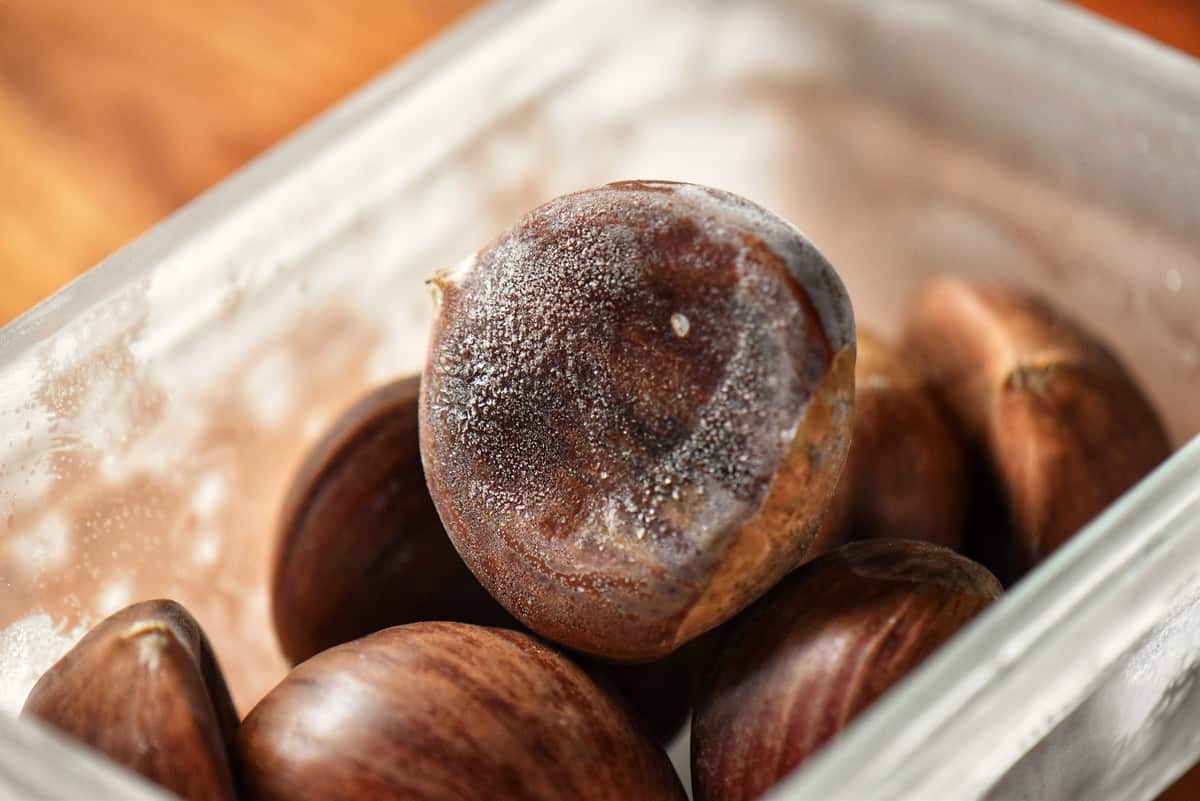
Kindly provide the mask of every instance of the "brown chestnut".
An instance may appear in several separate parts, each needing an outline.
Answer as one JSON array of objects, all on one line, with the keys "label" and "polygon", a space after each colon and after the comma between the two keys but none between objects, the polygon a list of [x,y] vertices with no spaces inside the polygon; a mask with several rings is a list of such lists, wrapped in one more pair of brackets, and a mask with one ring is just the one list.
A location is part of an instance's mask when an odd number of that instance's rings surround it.
[{"label": "brown chestnut", "polygon": [[924,660],[1001,592],[1000,584],[983,567],[947,549],[924,542],[882,539],[851,543],[807,563],[733,623],[698,696],[692,730],[693,790],[696,801],[747,801],[758,798],[842,730],[853,719]]},{"label": "brown chestnut", "polygon": [[42,676],[26,700],[22,714],[37,718],[189,801],[212,801],[236,798],[229,760],[237,718],[226,683],[209,644],[199,625],[183,607],[167,599],[137,603],[103,620]]},{"label": "brown chestnut", "polygon": [[921,371],[900,352],[875,334],[858,328],[853,435],[847,460],[826,520],[828,548],[852,538],[898,537],[928,541],[958,550],[962,544],[969,492],[967,455],[956,431]]},{"label": "brown chestnut", "polygon": [[293,482],[282,512],[272,585],[272,611],[276,632],[285,656],[295,664],[324,649],[394,624],[438,619],[502,625],[512,620],[465,567],[446,535],[427,490],[420,462],[417,427],[418,375],[378,387],[347,410],[312,449]]},{"label": "brown chestnut", "polygon": [[552,641],[615,661],[651,661],[730,618],[797,565],[814,539],[845,457],[853,403],[854,324],[850,304],[836,272],[795,227],[749,201],[713,188],[659,181],[628,181],[568,195],[537,208],[462,265],[433,279],[440,305],[421,386],[421,450],[430,491],[451,539],[481,583],[519,620]]},{"label": "brown chestnut", "polygon": [[633,664],[612,664],[589,657],[575,660],[596,680],[611,688],[623,699],[633,716],[656,742],[668,746],[682,728],[691,711],[696,684],[703,669],[711,657],[716,639],[722,629],[717,629],[689,642],[666,657],[651,663]]},{"label": "brown chestnut", "polygon": [[241,788],[245,801],[356,799],[363,801],[558,801],[567,797],[579,801],[682,801],[684,793],[663,751],[647,739],[621,707],[568,659],[523,633],[456,623],[417,623],[387,629],[323,652],[298,666],[251,711],[238,733]]},{"label": "brown chestnut", "polygon": [[1039,297],[987,282],[946,277],[929,283],[916,300],[907,331],[906,349],[925,370],[974,446],[985,453],[1011,514],[1017,542],[1027,566],[1036,565],[1170,454],[1168,439],[1159,417],[1124,365],[1099,339]]}]

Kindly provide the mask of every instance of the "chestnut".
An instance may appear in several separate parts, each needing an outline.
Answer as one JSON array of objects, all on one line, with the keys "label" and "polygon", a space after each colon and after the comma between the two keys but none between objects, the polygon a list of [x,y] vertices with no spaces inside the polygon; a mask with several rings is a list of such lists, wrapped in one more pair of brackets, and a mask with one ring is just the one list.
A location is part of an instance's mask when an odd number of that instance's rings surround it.
[{"label": "chestnut", "polygon": [[1043,299],[1015,289],[982,281],[945,277],[930,282],[917,297],[909,321],[905,348],[921,364],[972,444],[985,455],[1009,510],[1018,546],[1026,567],[1035,566],[1169,455],[1169,441],[1156,411],[1121,361],[1098,338]]},{"label": "chestnut", "polygon": [[826,550],[852,538],[898,537],[928,541],[958,550],[962,544],[970,488],[967,454],[959,436],[920,369],[876,334],[859,328],[857,336],[853,435],[847,461],[826,519]]},{"label": "chestnut", "polygon": [[662,659],[650,663],[632,664],[615,664],[587,658],[577,660],[592,677],[604,686],[609,687],[625,702],[631,713],[655,742],[667,747],[682,729],[691,711],[696,684],[711,655],[721,627],[691,641]]},{"label": "chestnut", "polygon": [[921,541],[878,539],[849,543],[802,566],[757,604],[733,622],[698,695],[692,730],[693,791],[696,801],[749,801],[763,794],[847,726],[849,722],[905,676],[1002,592],[999,583],[986,569],[946,548]]},{"label": "chestnut", "polygon": [[320,653],[297,667],[251,711],[238,732],[241,792],[245,801],[353,798],[363,801],[476,799],[526,801],[573,799],[577,801],[683,801],[684,793],[662,749],[650,742],[619,705],[569,660],[521,632],[438,621],[393,627]]},{"label": "chestnut", "polygon": [[795,227],[746,199],[707,187],[660,181],[626,181],[560,197],[534,210],[459,267],[432,279],[439,308],[421,384],[421,451],[430,492],[453,543],[482,584],[520,621],[552,641],[614,661],[653,661],[736,614],[800,562],[816,535],[845,458],[853,406],[854,321],[844,286],[830,265]]},{"label": "chestnut", "polygon": [[212,801],[236,798],[229,757],[238,718],[221,671],[201,627],[183,607],[169,600],[153,600],[132,605],[99,623],[39,679],[27,698],[21,714],[37,718],[189,801]]},{"label": "chestnut", "polygon": [[417,426],[418,376],[411,376],[375,389],[345,411],[311,450],[292,483],[281,514],[271,593],[274,627],[284,655],[295,664],[324,649],[394,624],[439,619],[502,625],[512,620],[467,569],[446,535],[425,484],[420,461]]}]

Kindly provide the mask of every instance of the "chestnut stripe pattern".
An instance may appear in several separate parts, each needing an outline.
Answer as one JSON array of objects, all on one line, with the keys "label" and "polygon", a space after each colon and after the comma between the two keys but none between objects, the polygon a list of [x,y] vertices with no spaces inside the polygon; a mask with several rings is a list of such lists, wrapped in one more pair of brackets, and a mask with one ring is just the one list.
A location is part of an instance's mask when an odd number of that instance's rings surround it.
[{"label": "chestnut stripe pattern", "polygon": [[232,801],[236,795],[228,757],[238,720],[227,686],[209,644],[198,623],[181,605],[169,600],[150,600],[130,606],[102,621],[40,679],[27,698],[22,715],[34,716],[188,801]]},{"label": "chestnut stripe pattern", "polygon": [[300,665],[250,713],[240,730],[238,744],[244,801],[353,798],[365,801],[518,801],[642,799],[646,801],[682,801],[684,793],[663,751],[651,742],[615,701],[563,656],[522,633],[455,623],[419,623],[391,628],[324,652]]},{"label": "chestnut stripe pattern", "polygon": [[448,620],[509,627],[516,624],[470,573],[448,538],[427,490],[421,466],[417,432],[419,377],[414,375],[378,387],[345,411],[311,451],[295,477],[283,508],[272,582],[272,610],[275,629],[284,654],[294,665],[325,649],[393,625],[426,620]]},{"label": "chestnut stripe pattern", "polygon": [[1001,592],[999,582],[985,569],[947,549],[927,543],[904,540],[872,540],[847,545],[801,567],[733,624],[699,696],[693,727],[693,781],[696,801],[747,801],[758,798],[848,725],[855,717],[912,670]]}]

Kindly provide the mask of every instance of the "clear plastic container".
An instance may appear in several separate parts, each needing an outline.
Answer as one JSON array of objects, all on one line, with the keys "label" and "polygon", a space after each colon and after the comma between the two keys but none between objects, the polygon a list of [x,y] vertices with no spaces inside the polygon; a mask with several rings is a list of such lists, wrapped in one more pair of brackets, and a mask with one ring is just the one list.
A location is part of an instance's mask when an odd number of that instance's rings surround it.
[{"label": "clear plastic container", "polygon": [[[0,344],[0,706],[16,712],[33,680],[90,623],[132,600],[168,595],[189,606],[210,633],[243,711],[284,674],[267,614],[266,575],[281,495],[303,452],[338,410],[368,386],[420,367],[431,306],[422,279],[467,254],[534,204],[568,190],[628,177],[676,178],[711,183],[754,198],[802,226],[846,278],[860,322],[893,332],[912,288],[942,271],[998,276],[1039,289],[1091,324],[1132,365],[1163,411],[1177,445],[1200,433],[1200,78],[1197,63],[1063,6],[949,0],[683,1],[581,0],[572,3],[504,2],[487,8],[2,331]],[[1200,488],[1200,442],[1184,448],[888,696],[773,795],[780,799],[1150,798],[1200,753]],[[71,768],[33,725],[0,714],[0,792],[48,797],[126,793],[117,770],[99,769],[79,750]]]}]

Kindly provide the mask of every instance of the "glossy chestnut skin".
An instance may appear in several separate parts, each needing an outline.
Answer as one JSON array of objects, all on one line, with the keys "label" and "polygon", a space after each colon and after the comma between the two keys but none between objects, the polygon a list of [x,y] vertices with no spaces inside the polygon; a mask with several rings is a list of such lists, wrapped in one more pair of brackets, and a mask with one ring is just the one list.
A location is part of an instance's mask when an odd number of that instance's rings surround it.
[{"label": "glossy chestnut skin", "polygon": [[102,621],[41,677],[26,700],[22,715],[35,717],[189,801],[214,801],[236,798],[229,759],[237,718],[227,686],[208,642],[198,624],[184,608],[168,599],[136,603]]},{"label": "glossy chestnut skin", "polygon": [[434,277],[439,308],[422,383],[420,447],[431,494],[455,546],[483,585],[519,620],[549,640],[614,661],[653,661],[736,614],[800,562],[813,541],[845,457],[853,403],[854,324],[845,289],[829,264],[793,226],[745,199],[706,187],[658,181],[628,181],[567,195],[534,210],[457,269]]},{"label": "glossy chestnut skin", "polygon": [[458,623],[417,623],[387,629],[326,651],[299,665],[251,711],[238,733],[242,798],[246,801],[353,799],[360,801],[556,801],[567,798],[583,801],[682,801],[685,795],[663,751],[649,741],[625,711],[569,660],[525,634]]},{"label": "glossy chestnut skin", "polygon": [[295,664],[327,648],[389,626],[423,620],[453,620],[505,626],[512,620],[470,573],[448,539],[427,490],[421,466],[417,433],[419,376],[411,376],[375,389],[348,409],[312,449],[293,482],[282,513],[272,581],[272,612],[276,632],[285,656]]},{"label": "glossy chestnut skin", "polygon": [[693,791],[696,801],[747,801],[758,798],[847,726],[849,722],[923,661],[1001,592],[999,582],[981,566],[947,549],[924,542],[888,539],[853,542],[807,563],[733,623],[698,698],[692,728]]},{"label": "glossy chestnut skin", "polygon": [[924,368],[971,443],[985,455],[1011,515],[1017,542],[1027,568],[1039,563],[1170,454],[1169,441],[1158,415],[1125,366],[1098,338],[1039,297],[995,284],[948,277],[930,282],[915,300],[904,347]]},{"label": "glossy chestnut skin", "polygon": [[957,550],[961,549],[970,490],[968,456],[957,431],[919,368],[875,333],[858,328],[853,434],[849,454],[825,523],[827,549],[852,539],[895,537],[927,541]]}]

